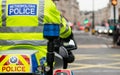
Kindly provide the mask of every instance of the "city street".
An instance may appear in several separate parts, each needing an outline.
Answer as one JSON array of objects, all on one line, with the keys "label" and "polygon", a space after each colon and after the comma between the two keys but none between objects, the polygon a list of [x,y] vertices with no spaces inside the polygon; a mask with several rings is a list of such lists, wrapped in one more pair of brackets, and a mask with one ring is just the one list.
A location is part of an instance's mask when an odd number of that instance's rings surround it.
[{"label": "city street", "polygon": [[[120,75],[120,0],[0,0],[0,75],[37,75]],[[78,48],[76,50],[76,44]],[[75,55],[75,60],[73,59]],[[74,34],[74,39],[73,37]]]},{"label": "city street", "polygon": [[98,36],[92,35],[89,33],[87,33],[79,31],[74,31],[75,40],[76,40],[78,47],[78,49],[74,51],[73,51],[75,55],[75,59],[74,63],[69,64],[69,69],[71,69],[74,73],[74,75],[119,75],[120,73],[120,49],[118,48],[111,48],[112,40],[113,39],[109,36],[103,36],[105,35]]}]

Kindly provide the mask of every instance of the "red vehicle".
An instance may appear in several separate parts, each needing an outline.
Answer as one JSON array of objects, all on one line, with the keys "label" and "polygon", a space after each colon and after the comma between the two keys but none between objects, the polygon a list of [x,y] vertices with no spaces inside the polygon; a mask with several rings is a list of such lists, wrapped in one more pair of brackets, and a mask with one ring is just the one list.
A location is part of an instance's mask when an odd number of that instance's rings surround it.
[{"label": "red vehicle", "polygon": [[85,26],[81,25],[80,25],[76,28],[79,30],[83,30],[84,32]]}]

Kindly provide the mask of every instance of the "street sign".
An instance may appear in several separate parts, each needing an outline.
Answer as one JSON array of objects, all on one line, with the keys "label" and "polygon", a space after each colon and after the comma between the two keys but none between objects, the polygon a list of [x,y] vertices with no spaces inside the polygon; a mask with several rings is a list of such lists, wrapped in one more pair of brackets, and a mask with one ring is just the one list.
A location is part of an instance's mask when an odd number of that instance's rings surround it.
[{"label": "street sign", "polygon": [[84,20],[84,24],[86,24],[90,21],[87,19],[86,19]]}]

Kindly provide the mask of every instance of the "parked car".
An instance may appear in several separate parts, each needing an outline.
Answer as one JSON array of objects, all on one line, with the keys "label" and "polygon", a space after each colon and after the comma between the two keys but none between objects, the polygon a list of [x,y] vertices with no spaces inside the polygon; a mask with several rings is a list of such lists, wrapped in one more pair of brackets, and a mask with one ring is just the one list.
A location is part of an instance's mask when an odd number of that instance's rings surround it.
[{"label": "parked car", "polygon": [[112,35],[113,34],[113,30],[111,29],[108,30],[108,35]]},{"label": "parked car", "polygon": [[107,33],[112,31],[109,30],[109,27],[101,26],[95,26],[95,32],[99,34],[109,34]]}]

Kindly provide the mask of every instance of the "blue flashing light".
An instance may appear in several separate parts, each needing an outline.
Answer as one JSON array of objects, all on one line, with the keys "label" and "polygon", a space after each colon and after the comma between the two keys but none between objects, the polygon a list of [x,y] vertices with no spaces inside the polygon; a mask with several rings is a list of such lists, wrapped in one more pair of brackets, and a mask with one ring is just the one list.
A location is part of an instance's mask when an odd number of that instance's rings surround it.
[{"label": "blue flashing light", "polygon": [[58,24],[45,24],[44,27],[43,33],[44,37],[59,37],[59,35],[60,29]]}]

